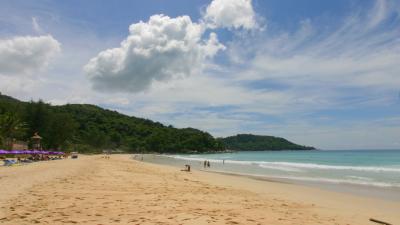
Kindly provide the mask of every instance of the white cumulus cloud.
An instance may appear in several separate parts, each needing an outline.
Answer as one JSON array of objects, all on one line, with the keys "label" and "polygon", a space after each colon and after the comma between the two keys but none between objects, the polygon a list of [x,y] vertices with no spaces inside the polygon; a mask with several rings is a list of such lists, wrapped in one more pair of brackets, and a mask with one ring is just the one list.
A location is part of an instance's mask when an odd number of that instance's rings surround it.
[{"label": "white cumulus cloud", "polygon": [[176,78],[183,77],[190,75],[201,68],[205,60],[213,56],[221,49],[225,48],[218,40],[216,34],[211,33],[208,39],[202,38],[204,31],[204,27],[200,24],[192,22],[189,16],[182,16],[173,18],[163,15],[152,15],[148,22],[141,22],[133,24],[129,27],[129,36],[122,42],[120,47],[106,50],[99,53],[96,57],[92,58],[84,68],[85,72],[93,83],[95,89],[102,90],[120,92],[139,92],[148,89],[154,81],[165,81]]},{"label": "white cumulus cloud", "polygon": [[252,29],[257,28],[256,16],[252,6],[252,0],[213,0],[206,10],[204,17],[204,19],[207,25],[212,28],[219,28],[217,27],[240,29],[238,28],[248,29]]},{"label": "white cumulus cloud", "polygon": [[10,39],[6,39],[0,40],[0,75],[6,76],[25,75],[30,75],[34,72],[46,67],[55,54],[61,50],[61,44],[55,39],[52,36],[48,35],[46,36],[36,36],[38,37],[26,36],[17,37]]}]

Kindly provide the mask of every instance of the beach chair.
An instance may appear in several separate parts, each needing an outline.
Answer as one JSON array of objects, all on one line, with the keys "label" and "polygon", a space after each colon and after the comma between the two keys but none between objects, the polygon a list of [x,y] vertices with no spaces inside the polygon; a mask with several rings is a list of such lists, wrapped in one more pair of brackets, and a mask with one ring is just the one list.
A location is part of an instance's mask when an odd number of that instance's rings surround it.
[{"label": "beach chair", "polygon": [[3,166],[11,166],[17,163],[13,160],[6,160],[8,159],[2,161],[4,162]]}]

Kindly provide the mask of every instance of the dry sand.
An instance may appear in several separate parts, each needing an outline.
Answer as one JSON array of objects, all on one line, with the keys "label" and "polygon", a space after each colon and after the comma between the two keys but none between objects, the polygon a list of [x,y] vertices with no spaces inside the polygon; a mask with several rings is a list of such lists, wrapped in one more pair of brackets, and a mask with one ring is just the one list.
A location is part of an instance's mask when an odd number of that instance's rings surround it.
[{"label": "dry sand", "polygon": [[131,160],[128,155],[114,155],[109,159],[104,159],[99,156],[84,156],[76,160],[69,159],[60,161],[42,162],[18,167],[0,168],[0,224],[22,225],[27,224],[144,224],[267,224],[275,225],[282,224],[304,225],[319,224],[356,224],[365,225],[374,224],[368,220],[372,217],[396,224],[400,224],[400,203],[330,192],[302,186],[254,180],[247,178],[208,173],[196,171],[188,173],[180,171],[176,168],[145,163]]}]

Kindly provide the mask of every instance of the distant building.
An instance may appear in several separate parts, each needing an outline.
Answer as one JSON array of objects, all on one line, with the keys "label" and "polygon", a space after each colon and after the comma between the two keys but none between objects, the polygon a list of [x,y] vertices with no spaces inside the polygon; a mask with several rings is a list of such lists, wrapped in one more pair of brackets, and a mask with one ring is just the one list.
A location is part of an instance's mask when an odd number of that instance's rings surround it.
[{"label": "distant building", "polygon": [[24,150],[28,149],[28,145],[27,142],[19,141],[13,141],[11,150]]},{"label": "distant building", "polygon": [[32,149],[35,150],[42,150],[41,141],[42,137],[39,136],[37,132],[34,134],[35,135],[31,137],[32,143]]}]

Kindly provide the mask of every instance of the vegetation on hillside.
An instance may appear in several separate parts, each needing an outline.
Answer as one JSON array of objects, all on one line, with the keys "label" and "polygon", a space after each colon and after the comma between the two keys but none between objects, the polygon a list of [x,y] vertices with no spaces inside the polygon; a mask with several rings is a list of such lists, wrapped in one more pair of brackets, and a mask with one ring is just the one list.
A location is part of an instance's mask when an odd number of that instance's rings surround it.
[{"label": "vegetation on hillside", "polygon": [[306,146],[298,145],[291,142],[283,138],[270,136],[266,136],[247,134],[237,134],[239,135],[218,139],[223,142],[226,148],[231,150],[250,151],[278,150],[312,150],[316,148]]},{"label": "vegetation on hillside", "polygon": [[125,152],[195,153],[212,152],[218,152],[226,149],[235,150],[306,150],[315,148],[294,144],[282,138],[245,134],[224,138],[215,139],[208,133],[192,128],[179,129],[149,120],[121,114],[115,111],[103,109],[97,106],[85,104],[70,104],[59,106],[53,106],[42,101],[34,102],[25,102],[0,94],[0,147],[10,149],[14,140],[30,141],[30,137],[37,131],[42,138],[42,144],[45,149],[54,149],[68,151],[91,152],[99,152],[103,150],[117,150]]},{"label": "vegetation on hillside", "polygon": [[207,133],[196,129],[191,128],[179,129],[149,120],[124,115],[117,112],[103,109],[94,105],[76,104],[69,104],[61,106],[52,106],[41,101],[37,102],[23,102],[0,94],[0,145],[6,148],[10,148],[10,140],[16,139],[29,141],[34,132],[38,132],[43,138],[42,145],[47,149],[58,149],[70,151],[91,152],[96,152],[107,149],[120,150],[126,152],[145,152],[178,153],[220,151],[224,149],[223,144]]}]

